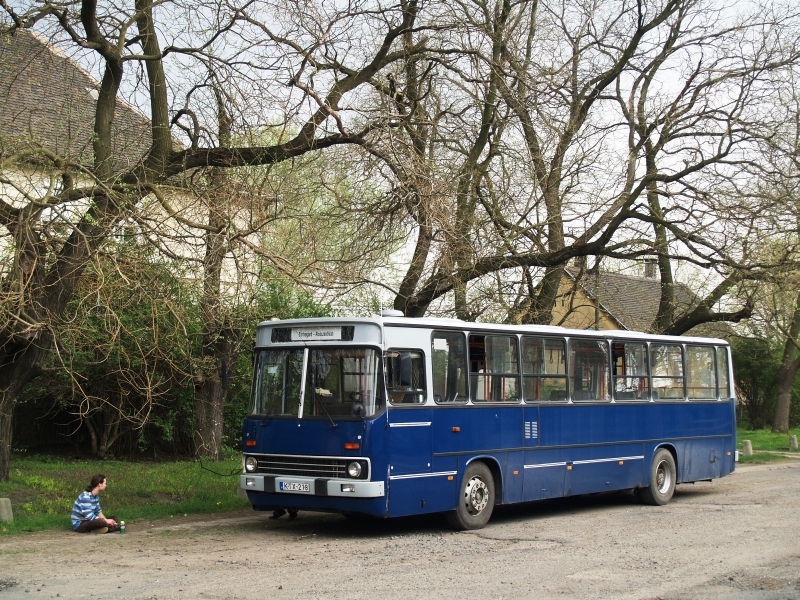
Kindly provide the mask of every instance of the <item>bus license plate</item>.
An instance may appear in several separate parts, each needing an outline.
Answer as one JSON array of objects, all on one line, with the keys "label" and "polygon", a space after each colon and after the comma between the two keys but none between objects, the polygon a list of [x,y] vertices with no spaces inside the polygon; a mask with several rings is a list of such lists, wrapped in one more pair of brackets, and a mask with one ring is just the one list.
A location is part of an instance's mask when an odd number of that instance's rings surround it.
[{"label": "bus license plate", "polygon": [[310,492],[310,483],[283,482],[279,482],[279,487],[280,491],[293,492]]}]

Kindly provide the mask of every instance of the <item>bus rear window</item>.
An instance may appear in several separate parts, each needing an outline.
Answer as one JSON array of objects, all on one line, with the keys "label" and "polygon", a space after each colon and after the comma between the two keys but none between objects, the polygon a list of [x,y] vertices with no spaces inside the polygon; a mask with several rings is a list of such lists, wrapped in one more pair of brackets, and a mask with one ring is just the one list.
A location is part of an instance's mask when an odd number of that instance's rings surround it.
[{"label": "bus rear window", "polygon": [[730,398],[731,395],[729,381],[729,376],[728,353],[727,348],[723,347],[716,348],[717,362],[718,388],[718,397],[725,399]]}]

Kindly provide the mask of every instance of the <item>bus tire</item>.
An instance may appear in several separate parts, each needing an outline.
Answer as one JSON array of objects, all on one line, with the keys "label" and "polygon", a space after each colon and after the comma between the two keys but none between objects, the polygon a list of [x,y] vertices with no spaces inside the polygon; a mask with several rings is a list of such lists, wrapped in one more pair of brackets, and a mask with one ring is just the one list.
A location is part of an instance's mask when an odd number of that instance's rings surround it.
[{"label": "bus tire", "polygon": [[674,493],[676,482],[676,467],[674,459],[670,451],[664,448],[660,448],[655,453],[651,467],[650,482],[647,487],[640,488],[639,495],[643,503],[658,506],[667,504],[671,499]]},{"label": "bus tire", "polygon": [[449,525],[456,530],[464,530],[479,529],[485,526],[491,516],[495,501],[495,486],[493,477],[488,467],[482,462],[472,462],[467,468],[462,481],[458,505],[456,509],[446,514],[446,518]]}]

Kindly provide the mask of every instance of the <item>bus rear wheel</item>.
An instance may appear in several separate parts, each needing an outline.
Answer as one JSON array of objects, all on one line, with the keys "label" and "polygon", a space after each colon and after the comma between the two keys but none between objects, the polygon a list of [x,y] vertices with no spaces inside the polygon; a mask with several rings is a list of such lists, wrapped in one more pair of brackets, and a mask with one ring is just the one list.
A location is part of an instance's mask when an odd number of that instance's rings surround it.
[{"label": "bus rear wheel", "polygon": [[447,522],[453,529],[462,530],[479,529],[485,526],[492,513],[495,500],[495,487],[493,477],[488,467],[483,462],[475,462],[468,466],[464,475],[459,497],[459,502],[457,508],[446,515]]},{"label": "bus rear wheel", "polygon": [[640,489],[639,494],[642,501],[646,504],[659,506],[667,504],[671,499],[674,493],[676,482],[676,468],[674,459],[671,453],[665,448],[661,448],[655,453],[651,467],[650,482],[648,486]]}]

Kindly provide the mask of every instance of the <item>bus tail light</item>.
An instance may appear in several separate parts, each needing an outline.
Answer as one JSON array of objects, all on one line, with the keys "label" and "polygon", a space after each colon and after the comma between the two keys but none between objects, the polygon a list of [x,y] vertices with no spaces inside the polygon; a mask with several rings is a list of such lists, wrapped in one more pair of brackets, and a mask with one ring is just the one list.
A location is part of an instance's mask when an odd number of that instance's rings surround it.
[{"label": "bus tail light", "polygon": [[246,440],[245,445],[248,447],[252,447],[256,446],[256,440]]},{"label": "bus tail light", "polygon": [[347,450],[356,450],[360,449],[360,443],[354,443],[350,442],[352,443],[345,443],[343,447]]}]

